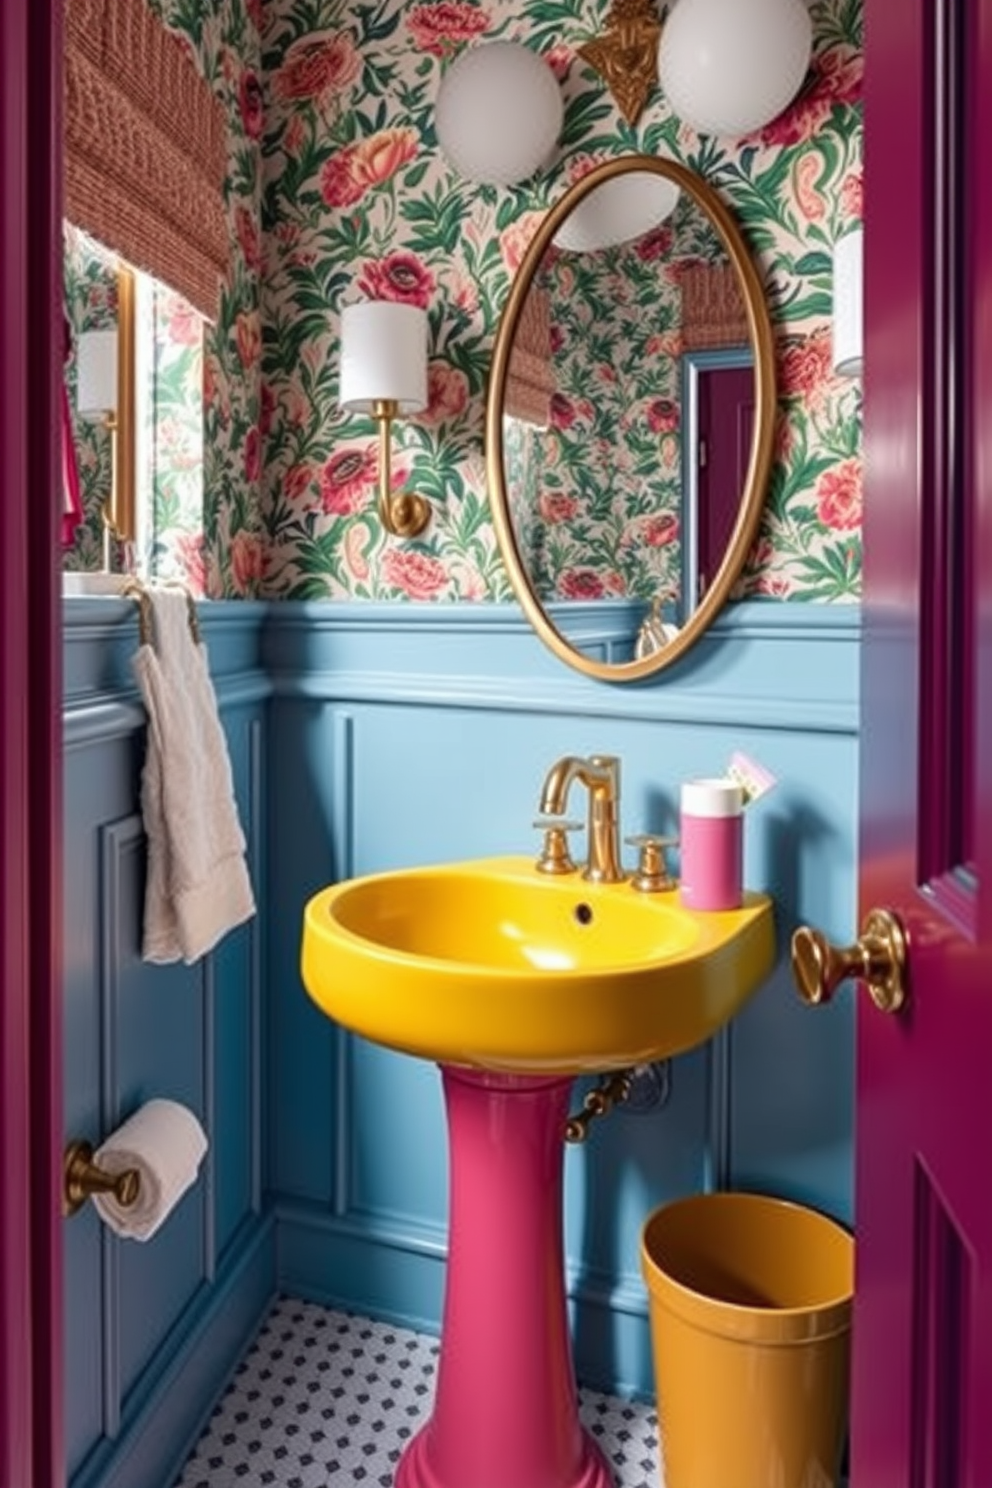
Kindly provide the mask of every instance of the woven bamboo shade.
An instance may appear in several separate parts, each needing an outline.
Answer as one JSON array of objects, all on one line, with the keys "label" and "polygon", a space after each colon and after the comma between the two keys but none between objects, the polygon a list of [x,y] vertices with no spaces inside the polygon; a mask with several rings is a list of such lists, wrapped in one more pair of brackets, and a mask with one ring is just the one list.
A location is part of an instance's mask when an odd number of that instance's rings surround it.
[{"label": "woven bamboo shade", "polygon": [[65,214],[69,220],[117,252],[123,259],[180,292],[206,319],[217,319],[220,281],[227,269],[229,238],[223,195],[226,170],[226,126],[222,107],[180,40],[163,26],[144,0],[65,0]]},{"label": "woven bamboo shade", "polygon": [[509,358],[504,406],[507,414],[532,424],[545,427],[550,423],[550,400],[556,386],[551,355],[550,298],[545,289],[532,285],[524,301],[518,321]]},{"label": "woven bamboo shade", "polygon": [[680,274],[682,301],[682,337],[685,350],[744,345],[750,340],[745,302],[735,267],[731,263],[687,265]]}]

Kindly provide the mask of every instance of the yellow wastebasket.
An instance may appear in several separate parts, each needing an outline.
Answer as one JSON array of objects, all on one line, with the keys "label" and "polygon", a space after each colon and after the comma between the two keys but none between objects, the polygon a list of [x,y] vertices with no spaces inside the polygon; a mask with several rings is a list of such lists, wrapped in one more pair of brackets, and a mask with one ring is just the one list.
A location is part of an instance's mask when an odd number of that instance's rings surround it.
[{"label": "yellow wastebasket", "polygon": [[695,1196],[663,1206],[649,1217],[642,1232],[642,1264],[648,1291],[665,1488],[834,1488],[839,1474],[847,1423],[854,1244],[851,1236],[831,1219],[800,1205],[756,1194],[722,1193]]}]

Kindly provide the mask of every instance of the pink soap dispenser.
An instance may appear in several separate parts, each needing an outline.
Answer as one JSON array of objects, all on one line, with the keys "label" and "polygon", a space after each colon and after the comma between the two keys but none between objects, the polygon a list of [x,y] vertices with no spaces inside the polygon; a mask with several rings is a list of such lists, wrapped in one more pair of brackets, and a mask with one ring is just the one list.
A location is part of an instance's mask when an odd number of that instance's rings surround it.
[{"label": "pink soap dispenser", "polygon": [[740,907],[742,900],[744,792],[742,786],[732,779],[720,778],[685,782],[681,791],[680,847],[681,852],[680,897],[686,908],[705,911],[730,910]]}]

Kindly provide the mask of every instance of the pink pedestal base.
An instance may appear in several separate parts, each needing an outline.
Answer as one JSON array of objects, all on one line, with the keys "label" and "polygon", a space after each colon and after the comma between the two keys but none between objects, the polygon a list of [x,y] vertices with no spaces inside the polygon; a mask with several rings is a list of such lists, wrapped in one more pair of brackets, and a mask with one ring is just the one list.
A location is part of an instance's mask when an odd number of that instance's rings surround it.
[{"label": "pink pedestal base", "polygon": [[565,1298],[562,1227],[563,1135],[572,1080],[442,1069],[449,1128],[451,1180],[448,1268],[436,1398],[432,1418],[404,1452],[396,1473],[396,1488],[612,1488],[612,1477],[602,1455],[579,1421]]}]

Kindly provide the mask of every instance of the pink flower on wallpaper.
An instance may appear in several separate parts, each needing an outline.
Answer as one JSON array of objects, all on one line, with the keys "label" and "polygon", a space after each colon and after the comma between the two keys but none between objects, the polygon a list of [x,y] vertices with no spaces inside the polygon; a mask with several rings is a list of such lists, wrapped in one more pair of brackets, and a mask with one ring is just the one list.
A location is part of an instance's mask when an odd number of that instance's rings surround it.
[{"label": "pink flower on wallpaper", "polygon": [[244,445],[244,473],[247,481],[252,482],[259,480],[261,472],[261,436],[257,426],[252,426],[247,432]]},{"label": "pink flower on wallpaper", "polygon": [[544,218],[544,212],[529,211],[516,218],[502,233],[500,240],[501,255],[507,271],[512,274],[517,270],[534,235]]},{"label": "pink flower on wallpaper", "polygon": [[428,367],[428,406],[426,412],[420,415],[421,421],[434,424],[455,419],[462,415],[467,407],[469,392],[468,378],[464,372],[439,359],[431,360]]},{"label": "pink flower on wallpaper", "polygon": [[754,592],[758,594],[773,598],[789,598],[791,590],[790,583],[784,575],[771,573],[766,570],[757,576],[754,586]]},{"label": "pink flower on wallpaper", "polygon": [[550,327],[550,348],[553,355],[561,352],[566,343],[564,332],[560,324],[554,321]]},{"label": "pink flower on wallpaper", "polygon": [[680,412],[679,405],[669,398],[659,397],[649,400],[645,412],[646,419],[649,429],[654,433],[670,433],[678,430],[680,422]]},{"label": "pink flower on wallpaper", "polygon": [[551,396],[550,402],[551,422],[553,427],[559,429],[568,429],[577,421],[578,413],[576,405],[566,394],[556,391]]},{"label": "pink flower on wallpaper", "polygon": [[257,32],[261,33],[264,22],[263,4],[265,0],[246,0],[246,7],[249,17]]},{"label": "pink flower on wallpaper", "polygon": [[651,336],[646,340],[644,348],[646,356],[657,357],[665,356],[674,358],[681,356],[684,348],[681,328],[661,332]]},{"label": "pink flower on wallpaper", "polygon": [[565,598],[575,600],[593,600],[603,598],[607,590],[602,576],[594,570],[586,568],[565,569],[558,578],[558,593]]},{"label": "pink flower on wallpaper", "polygon": [[643,262],[649,262],[665,256],[670,253],[674,237],[672,228],[666,225],[661,225],[652,229],[639,239],[635,247],[636,256]]},{"label": "pink flower on wallpaper", "polygon": [[263,97],[260,82],[255,72],[247,67],[241,74],[239,89],[239,105],[243,124],[246,134],[252,139],[259,139],[263,125]]},{"label": "pink flower on wallpaper", "polygon": [[288,48],[281,66],[276,74],[274,85],[275,96],[283,102],[313,100],[323,104],[334,94],[354,82],[361,72],[362,61],[350,32],[309,34],[297,40]]},{"label": "pink flower on wallpaper", "polygon": [[416,155],[420,138],[413,128],[398,127],[383,130],[343,148],[327,161],[321,172],[321,195],[328,206],[349,206],[360,200],[371,188],[383,184]]},{"label": "pink flower on wallpaper", "polygon": [[262,577],[264,562],[264,549],[260,536],[241,529],[231,537],[230,544],[231,575],[236,592],[242,595],[253,591]]},{"label": "pink flower on wallpaper", "polygon": [[289,468],[283,482],[283,491],[287,499],[293,501],[298,500],[306,494],[318,476],[318,471],[314,466],[308,463],[296,463]]},{"label": "pink flower on wallpaper", "polygon": [[165,301],[164,310],[168,318],[166,332],[167,340],[175,345],[196,346],[202,344],[203,332],[203,318],[178,294],[170,294]]},{"label": "pink flower on wallpaper", "polygon": [[831,333],[829,327],[820,327],[810,335],[787,344],[780,356],[779,366],[781,391],[784,396],[800,397],[810,403],[816,403],[822,398],[824,387],[832,375],[831,358]]},{"label": "pink flower on wallpaper", "polygon": [[361,523],[355,523],[348,529],[343,544],[346,564],[353,577],[359,582],[364,582],[369,578],[370,569],[364,553],[370,536],[367,528]]},{"label": "pink flower on wallpaper", "polygon": [[422,50],[439,57],[449,56],[458,45],[470,41],[488,28],[490,21],[489,13],[476,5],[457,0],[433,0],[433,3],[414,5],[407,17],[407,25],[417,46]]},{"label": "pink flower on wallpaper", "polygon": [[243,368],[248,369],[256,365],[261,353],[261,332],[258,312],[243,312],[238,315],[235,325],[235,337],[239,359]]},{"label": "pink flower on wallpaper", "polygon": [[818,518],[823,525],[833,530],[848,530],[860,527],[862,514],[862,471],[860,458],[850,457],[831,470],[824,472],[817,481],[816,492]]},{"label": "pink flower on wallpaper", "polygon": [[559,42],[541,54],[543,60],[548,66],[559,83],[563,82],[567,75],[573,59],[573,50],[564,43]]},{"label": "pink flower on wallpaper", "polygon": [[321,508],[326,515],[351,516],[366,504],[377,477],[377,458],[372,448],[349,447],[341,450],[330,458],[323,467],[320,480]]},{"label": "pink flower on wallpaper", "polygon": [[840,203],[845,219],[850,220],[861,220],[863,216],[863,182],[861,172],[851,171],[843,180],[840,190]]},{"label": "pink flower on wallpaper", "polygon": [[793,181],[797,204],[804,217],[810,222],[819,221],[826,215],[826,204],[818,186],[820,176],[825,167],[822,159],[816,151],[811,150],[803,153],[797,160],[793,173]]},{"label": "pink flower on wallpaper", "polygon": [[435,288],[435,277],[415,254],[398,250],[382,259],[366,263],[358,285],[360,293],[372,300],[389,300],[427,308]]},{"label": "pink flower on wallpaper", "polygon": [[678,538],[680,529],[679,517],[670,511],[643,517],[640,522],[640,538],[647,546],[655,548],[666,546]]},{"label": "pink flower on wallpaper", "polygon": [[381,564],[381,576],[389,584],[415,600],[433,599],[448,585],[447,569],[437,558],[407,549],[389,548],[384,555]]},{"label": "pink flower on wallpaper", "polygon": [[540,494],[537,504],[538,513],[544,522],[551,524],[567,522],[576,516],[579,504],[576,497],[557,492],[544,491]]},{"label": "pink flower on wallpaper", "polygon": [[306,138],[306,130],[301,117],[299,113],[294,113],[290,119],[282,135],[282,148],[288,156],[295,157],[300,153]]},{"label": "pink flower on wallpaper", "polygon": [[261,242],[258,221],[255,213],[243,205],[238,205],[234,213],[235,231],[247,267],[254,272],[260,271],[262,265],[261,250]]},{"label": "pink flower on wallpaper", "polygon": [[863,54],[841,46],[826,49],[814,56],[805,85],[789,108],[763,128],[758,137],[765,147],[783,147],[794,146],[812,138],[829,118],[835,104],[854,105],[861,99],[863,72]]},{"label": "pink flower on wallpaper", "polygon": [[184,581],[195,598],[203,597],[206,586],[206,573],[204,551],[204,536],[202,532],[195,533],[181,533],[175,537],[175,551],[183,576]]},{"label": "pink flower on wallpaper", "polygon": [[574,184],[607,159],[607,155],[597,155],[586,153],[578,153],[569,158],[567,169],[569,184]]}]

